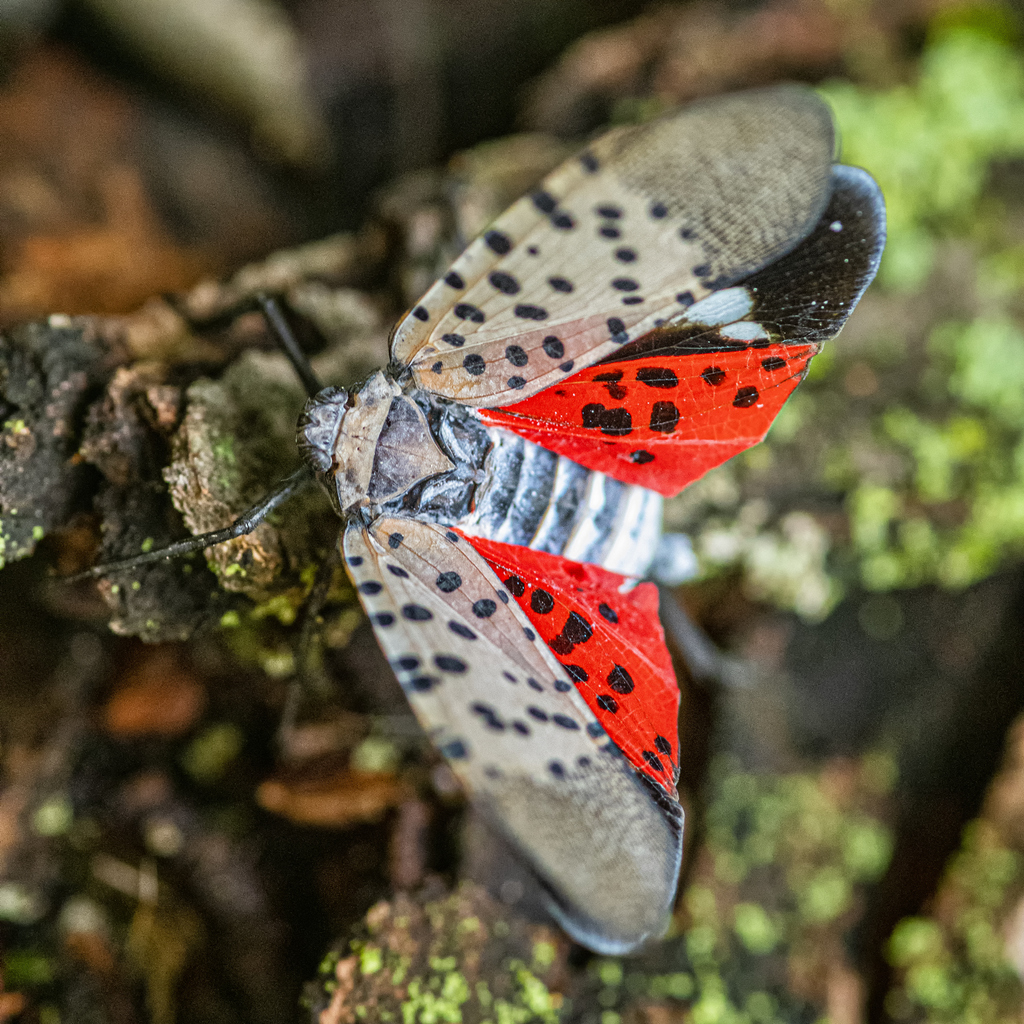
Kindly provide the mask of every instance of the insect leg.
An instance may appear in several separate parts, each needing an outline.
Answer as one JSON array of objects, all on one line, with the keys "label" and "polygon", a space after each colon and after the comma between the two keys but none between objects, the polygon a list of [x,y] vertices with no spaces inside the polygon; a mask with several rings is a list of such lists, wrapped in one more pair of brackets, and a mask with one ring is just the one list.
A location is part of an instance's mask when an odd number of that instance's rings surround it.
[{"label": "insect leg", "polygon": [[747,686],[752,681],[747,678],[742,664],[724,654],[690,616],[667,587],[659,584],[659,614],[666,633],[678,651],[695,682],[701,686],[715,686],[723,688],[733,688]]},{"label": "insect leg", "polygon": [[164,297],[188,323],[192,330],[199,332],[221,329],[243,314],[257,311],[262,312],[273,337],[291,363],[309,396],[317,394],[323,387],[296,338],[282,311],[280,299],[265,292],[257,292],[208,318],[198,319],[189,316],[181,301],[172,296]]},{"label": "insect leg", "polygon": [[205,548],[249,533],[277,507],[312,480],[311,472],[304,466],[286,478],[266,496],[239,516],[230,526],[198,535],[169,545],[160,549],[138,554],[128,558],[100,564],[64,579],[70,581],[107,575],[113,572],[126,571]]},{"label": "insect leg", "polygon": [[323,387],[304,352],[300,348],[294,335],[284,316],[278,299],[263,293],[257,293],[255,299],[263,313],[278,343],[288,358],[304,386],[309,397],[314,397]]}]

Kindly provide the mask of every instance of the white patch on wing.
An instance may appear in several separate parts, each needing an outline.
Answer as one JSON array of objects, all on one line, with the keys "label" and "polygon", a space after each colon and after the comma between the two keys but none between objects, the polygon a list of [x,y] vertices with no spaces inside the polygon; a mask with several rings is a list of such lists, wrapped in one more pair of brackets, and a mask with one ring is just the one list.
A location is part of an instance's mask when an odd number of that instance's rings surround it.
[{"label": "white patch on wing", "polygon": [[736,321],[747,315],[753,308],[753,298],[747,289],[740,287],[734,287],[715,292],[675,317],[673,322],[693,324],[708,327],[716,327]]},{"label": "white patch on wing", "polygon": [[624,758],[613,746],[551,652],[535,636],[524,613],[469,542],[441,526],[382,516],[366,527],[350,523],[343,539],[345,562],[384,651],[396,671],[416,715],[472,797],[520,851],[552,894],[555,913],[571,933],[599,951],[626,951],[661,930],[674,892],[681,849],[680,830],[667,819]]}]

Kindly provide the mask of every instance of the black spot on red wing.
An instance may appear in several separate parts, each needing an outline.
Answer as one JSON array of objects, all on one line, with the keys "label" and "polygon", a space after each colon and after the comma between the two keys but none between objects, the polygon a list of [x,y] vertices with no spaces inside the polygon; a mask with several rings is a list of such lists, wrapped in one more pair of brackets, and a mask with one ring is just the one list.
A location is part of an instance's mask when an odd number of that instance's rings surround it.
[{"label": "black spot on red wing", "polygon": [[656,735],[655,740],[655,747],[660,753],[667,756],[671,756],[672,752],[671,742],[661,735]]},{"label": "black spot on red wing", "polygon": [[474,305],[467,303],[458,303],[453,310],[456,317],[475,323],[483,323],[485,319],[483,312]]},{"label": "black spot on red wing", "polygon": [[486,364],[482,356],[476,353],[468,353],[463,360],[463,368],[470,374],[476,376],[482,375],[485,372]]},{"label": "black spot on red wing", "polygon": [[550,593],[542,589],[538,588],[533,591],[531,595],[531,609],[538,614],[548,614],[554,609],[554,598]]},{"label": "black spot on red wing", "polygon": [[513,313],[517,318],[531,320],[539,321],[547,319],[549,313],[544,308],[533,304],[519,304],[514,307]]},{"label": "black spot on red wing", "polygon": [[420,304],[413,308],[412,313],[413,317],[414,317],[422,322],[429,320],[429,313],[427,309]]},{"label": "black spot on red wing", "polygon": [[457,333],[447,333],[442,335],[442,340],[444,341],[453,347],[461,347],[465,341],[465,337]]},{"label": "black spot on red wing", "polygon": [[638,381],[650,387],[664,389],[678,387],[678,378],[674,371],[666,367],[646,367],[639,370],[635,376]]},{"label": "black spot on red wing", "polygon": [[431,612],[423,606],[414,603],[410,603],[403,606],[401,610],[402,616],[409,621],[430,621],[433,617]]},{"label": "black spot on red wing", "polygon": [[649,452],[641,449],[630,454],[630,459],[631,463],[641,465],[648,464],[654,461],[655,456]]},{"label": "black spot on red wing", "polygon": [[709,385],[715,387],[719,387],[726,377],[726,372],[717,366],[710,366],[703,370],[700,375],[703,380]]},{"label": "black spot on red wing", "polygon": [[667,434],[673,432],[678,423],[680,416],[678,408],[671,402],[658,401],[653,404],[649,423],[650,429]]},{"label": "black spot on red wing", "polygon": [[734,407],[741,408],[748,408],[756,404],[759,398],[759,393],[757,388],[753,386],[745,386],[738,389],[732,403]]},{"label": "black spot on red wing", "polygon": [[569,664],[563,666],[565,670],[572,680],[577,683],[588,681],[589,675],[580,665]]},{"label": "black spot on red wing", "polygon": [[539,190],[532,194],[531,198],[534,205],[539,211],[545,214],[551,214],[555,209],[557,205],[555,198],[545,191]]},{"label": "black spot on red wing", "polygon": [[617,713],[618,709],[618,702],[610,695],[599,695],[596,700],[597,705],[600,709],[613,714]]},{"label": "black spot on red wing", "polygon": [[395,616],[390,612],[379,612],[371,617],[373,622],[380,627],[388,627],[394,624],[395,620]]},{"label": "black spot on red wing", "polygon": [[627,670],[616,663],[607,677],[608,685],[617,693],[624,695],[632,692],[635,684]]},{"label": "black spot on red wing", "polygon": [[687,308],[695,303],[695,299],[690,291],[684,291],[676,295],[676,301],[685,308]]},{"label": "black spot on red wing", "polygon": [[634,262],[637,258],[635,250],[627,247],[623,247],[616,250],[615,254],[615,258],[621,262],[628,263]]},{"label": "black spot on red wing", "polygon": [[474,640],[478,637],[474,631],[462,623],[455,620],[450,620],[448,626],[449,630],[467,640]]},{"label": "black spot on red wing", "polygon": [[611,623],[618,623],[619,619],[617,613],[606,603],[600,603],[598,610],[601,616]]},{"label": "black spot on red wing", "polygon": [[517,367],[521,367],[527,364],[528,360],[528,356],[524,349],[517,345],[508,345],[505,350],[505,357],[511,364]]},{"label": "black spot on red wing", "polygon": [[461,289],[465,288],[465,283],[462,277],[456,271],[452,270],[445,275],[444,280],[447,285],[455,289]]},{"label": "black spot on red wing", "polygon": [[472,606],[473,614],[479,618],[487,618],[494,614],[497,607],[494,601],[485,598],[477,600]]},{"label": "black spot on red wing", "polygon": [[359,584],[358,589],[360,593],[370,596],[380,593],[383,589],[383,585],[377,581],[371,580]]},{"label": "black spot on red wing", "polygon": [[618,344],[625,344],[629,339],[623,321],[618,318],[615,317],[607,319],[606,324],[612,341]]},{"label": "black spot on red wing", "polygon": [[504,294],[509,295],[515,295],[521,290],[521,286],[514,276],[504,271],[493,271],[489,276],[488,281],[495,289]]},{"label": "black spot on red wing", "polygon": [[659,772],[664,772],[664,767],[657,755],[650,751],[644,750],[642,754],[645,760],[652,769]]},{"label": "black spot on red wing", "polygon": [[393,550],[399,547],[404,539],[404,535],[398,532],[392,532],[388,538],[388,546]]},{"label": "black spot on red wing", "polygon": [[592,379],[596,382],[601,382],[606,384],[606,388],[611,398],[615,400],[621,400],[625,398],[627,393],[626,389],[617,383],[623,378],[623,371],[615,371],[597,375]]},{"label": "black spot on red wing", "polygon": [[772,356],[761,361],[762,368],[769,372],[773,372],[785,368],[786,364],[786,360],[777,356]]},{"label": "black spot on red wing", "polygon": [[568,294],[574,290],[574,285],[564,277],[556,276],[548,279],[548,284],[557,291]]},{"label": "black spot on red wing", "polygon": [[512,575],[504,580],[504,584],[515,597],[521,597],[525,592],[525,585],[522,579],[516,575]]},{"label": "black spot on red wing", "polygon": [[623,408],[608,409],[597,403],[591,403],[582,408],[582,425],[588,429],[598,429],[603,433],[610,436],[626,436],[632,431],[632,420],[629,411]]},{"label": "black spot on red wing", "polygon": [[564,345],[558,337],[552,335],[545,338],[542,343],[542,348],[546,355],[553,359],[561,359],[564,355]]},{"label": "black spot on red wing", "polygon": [[498,255],[506,255],[512,248],[512,242],[510,238],[502,232],[493,229],[486,232],[484,236],[485,244],[494,252]]},{"label": "black spot on red wing", "polygon": [[447,571],[442,573],[437,577],[436,584],[441,591],[449,594],[459,588],[462,584],[461,576],[456,571]]},{"label": "black spot on red wing", "polygon": [[593,635],[593,630],[590,624],[581,616],[573,610],[569,615],[563,628],[562,633],[569,641],[575,645],[587,642]]},{"label": "black spot on red wing", "polygon": [[514,374],[507,379],[506,384],[509,389],[515,390],[519,390],[525,387],[526,383],[525,378]]}]

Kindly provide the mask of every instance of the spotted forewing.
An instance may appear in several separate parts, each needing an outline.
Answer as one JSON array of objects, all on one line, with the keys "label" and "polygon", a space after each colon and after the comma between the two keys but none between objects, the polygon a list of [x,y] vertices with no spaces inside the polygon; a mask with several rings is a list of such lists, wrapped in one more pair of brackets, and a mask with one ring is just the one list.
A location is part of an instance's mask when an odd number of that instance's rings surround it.
[{"label": "spotted forewing", "polygon": [[667,794],[656,794],[631,768],[493,570],[464,537],[442,526],[381,516],[368,527],[352,522],[344,535],[344,559],[381,644],[421,724],[487,816],[527,858],[550,897],[552,910],[592,947],[609,952],[627,950],[662,928],[681,855],[681,811]]},{"label": "spotted forewing", "polygon": [[392,360],[408,367],[418,388],[474,406],[501,406],[530,397],[678,315],[711,292],[760,269],[786,253],[813,227],[826,203],[835,141],[828,110],[807,90],[783,87],[704,102],[649,124],[612,131],[551,174],[534,193],[518,201],[472,244],[397,327],[392,343]]}]

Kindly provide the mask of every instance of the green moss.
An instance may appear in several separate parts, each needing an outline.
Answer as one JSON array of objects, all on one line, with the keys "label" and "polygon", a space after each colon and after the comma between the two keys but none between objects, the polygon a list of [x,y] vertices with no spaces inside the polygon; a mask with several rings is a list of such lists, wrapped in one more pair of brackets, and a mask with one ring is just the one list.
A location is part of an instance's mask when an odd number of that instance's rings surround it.
[{"label": "green moss", "polygon": [[1013,46],[984,22],[952,24],[937,19],[922,57],[916,84],[874,94],[847,83],[834,83],[821,90],[835,111],[843,142],[843,160],[867,168],[878,180],[886,199],[890,235],[880,271],[880,280],[891,287],[910,291],[924,282],[933,265],[936,238],[944,234],[969,232],[992,160],[1024,151],[1024,64]]},{"label": "green moss", "polygon": [[[1024,246],[1015,234],[1020,200],[1009,187],[990,187],[992,163],[1024,156],[1024,55],[1001,5],[983,4],[946,11],[932,23],[916,74],[894,88],[874,90],[848,82],[830,83],[821,90],[835,111],[845,161],[865,167],[877,178],[887,201],[888,241],[878,280],[863,306],[875,305],[875,317],[855,313],[854,326],[815,357],[805,382],[782,411],[765,445],[708,474],[668,509],[672,527],[690,530],[705,575],[740,568],[748,595],[813,619],[826,616],[844,594],[859,586],[875,592],[932,584],[962,589],[1024,555],[1024,322],[1019,297],[1024,291]],[[812,515],[792,508],[793,494],[816,489]],[[849,527],[819,510],[842,502]]]},{"label": "green moss", "polygon": [[901,985],[889,994],[890,1003],[915,1006],[923,1019],[934,1024],[951,1024],[962,1021],[972,1024],[1018,1020],[1022,996],[1020,980],[1006,958],[1004,941],[998,925],[1014,902],[1024,882],[1024,859],[1001,844],[990,831],[977,824],[966,829],[960,851],[952,860],[943,883],[945,915],[941,921],[918,917],[905,919],[897,925],[886,947],[889,961],[901,974]]},{"label": "green moss", "polygon": [[197,781],[204,784],[211,784],[221,777],[240,752],[244,742],[244,735],[239,727],[232,723],[219,723],[210,726],[194,738],[181,755],[181,766]]},{"label": "green moss", "polygon": [[5,953],[2,962],[2,968],[5,988],[12,991],[24,988],[36,988],[49,984],[54,978],[56,973],[53,962],[50,957],[40,952],[28,949],[22,950],[12,949]]}]

